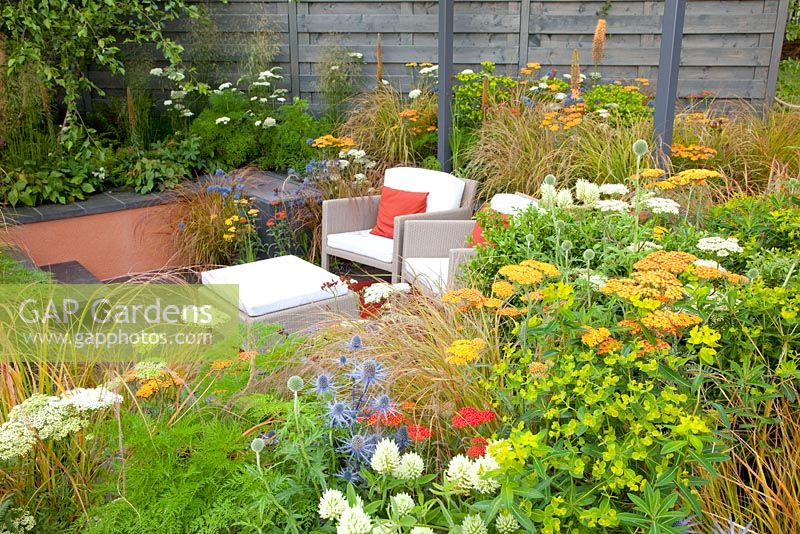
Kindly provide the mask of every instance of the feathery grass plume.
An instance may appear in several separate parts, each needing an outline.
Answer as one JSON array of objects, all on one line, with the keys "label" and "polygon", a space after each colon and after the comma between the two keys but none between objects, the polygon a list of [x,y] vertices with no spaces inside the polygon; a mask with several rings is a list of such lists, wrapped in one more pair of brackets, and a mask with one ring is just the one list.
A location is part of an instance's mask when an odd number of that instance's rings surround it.
[{"label": "feathery grass plume", "polygon": [[377,35],[376,51],[377,73],[377,84],[379,88],[384,84],[382,83],[383,77],[383,59],[382,48],[381,35],[379,32]]},{"label": "feathery grass plume", "polygon": [[576,100],[580,98],[580,76],[581,76],[579,60],[579,52],[577,48],[572,51],[571,74],[571,97]]},{"label": "feathery grass plume", "polygon": [[604,18],[600,18],[597,23],[594,34],[593,42],[592,57],[593,64],[596,66],[600,64],[603,60],[606,37],[607,22]]}]

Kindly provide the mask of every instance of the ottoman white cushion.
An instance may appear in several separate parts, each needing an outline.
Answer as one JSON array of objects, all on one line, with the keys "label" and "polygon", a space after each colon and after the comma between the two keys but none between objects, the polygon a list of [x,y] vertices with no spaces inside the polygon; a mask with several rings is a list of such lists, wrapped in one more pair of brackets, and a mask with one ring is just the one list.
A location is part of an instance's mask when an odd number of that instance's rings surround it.
[{"label": "ottoman white cushion", "polygon": [[[346,295],[349,291],[346,285],[339,281],[338,277],[319,267],[297,257],[289,255],[255,262],[202,272],[202,284],[239,284],[239,306],[241,311],[252,317],[263,315]],[[328,283],[337,280],[336,285],[328,289],[322,289],[323,284]]]}]

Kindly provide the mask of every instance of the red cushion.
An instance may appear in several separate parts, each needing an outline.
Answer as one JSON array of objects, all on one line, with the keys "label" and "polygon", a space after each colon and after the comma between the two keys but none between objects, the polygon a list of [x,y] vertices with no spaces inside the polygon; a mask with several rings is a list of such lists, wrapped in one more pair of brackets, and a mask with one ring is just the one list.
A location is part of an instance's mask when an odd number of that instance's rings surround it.
[{"label": "red cushion", "polygon": [[426,211],[428,192],[411,192],[394,189],[384,186],[379,203],[377,219],[377,223],[370,233],[376,235],[392,239],[394,235],[394,221],[397,216],[421,213]]},{"label": "red cushion", "polygon": [[[471,241],[468,245],[468,248],[472,248],[477,245],[489,246],[493,245],[487,241],[483,234],[483,230],[479,220],[476,220],[476,222],[472,232]],[[508,226],[508,217],[505,213],[494,212],[499,213],[500,217],[503,222],[504,226]],[[495,211],[490,208],[489,209],[488,204],[480,210]]]}]

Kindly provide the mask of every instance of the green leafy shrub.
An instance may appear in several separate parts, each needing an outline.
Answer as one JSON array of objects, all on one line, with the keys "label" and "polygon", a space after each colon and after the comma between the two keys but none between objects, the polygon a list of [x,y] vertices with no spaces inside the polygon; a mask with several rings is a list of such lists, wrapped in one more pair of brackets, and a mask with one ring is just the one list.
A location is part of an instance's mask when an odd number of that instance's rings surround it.
[{"label": "green leafy shrub", "polygon": [[198,137],[190,137],[175,139],[153,144],[148,150],[141,150],[131,147],[119,149],[116,153],[114,160],[111,164],[112,181],[115,185],[133,188],[136,192],[144,194],[156,190],[161,191],[175,187],[183,180],[191,177],[194,171],[200,167],[200,141]]},{"label": "green leafy shrub", "polygon": [[619,84],[596,84],[584,93],[583,97],[589,112],[596,112],[600,110],[607,110],[612,123],[619,125],[628,125],[645,119],[651,115],[652,110],[648,105],[648,97],[633,86],[625,87]]},{"label": "green leafy shrub", "polygon": [[517,87],[517,82],[511,77],[494,74],[495,66],[493,62],[482,62],[480,72],[474,72],[468,69],[459,73],[456,77],[457,82],[454,86],[454,97],[453,110],[454,124],[461,128],[471,129],[477,127],[481,122],[485,111],[483,103],[484,95],[484,80],[488,80],[487,92],[486,96],[488,105],[494,106],[511,100],[513,90]]}]

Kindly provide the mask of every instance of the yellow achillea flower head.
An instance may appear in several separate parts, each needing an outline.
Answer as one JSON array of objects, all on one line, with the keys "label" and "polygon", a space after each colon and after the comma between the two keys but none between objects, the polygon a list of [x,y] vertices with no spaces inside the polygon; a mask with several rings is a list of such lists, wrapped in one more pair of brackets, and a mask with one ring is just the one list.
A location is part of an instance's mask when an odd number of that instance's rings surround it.
[{"label": "yellow achillea flower head", "polygon": [[460,288],[462,289],[453,290],[446,292],[442,297],[442,302],[446,304],[452,304],[461,306],[464,310],[468,309],[481,307],[486,299],[482,293],[478,290],[473,288]]},{"label": "yellow achillea flower head", "polygon": [[471,339],[464,339],[455,340],[446,350],[447,357],[446,361],[451,364],[458,365],[463,365],[478,359],[480,351],[484,349],[486,345],[484,341],[478,338]]},{"label": "yellow achillea flower head", "polygon": [[229,367],[233,364],[233,360],[216,360],[211,363],[211,369],[216,370],[223,370]]},{"label": "yellow achillea flower head", "polygon": [[581,337],[583,343],[590,347],[594,347],[607,340],[611,337],[611,333],[608,328],[602,327],[598,328],[584,327],[588,329]]},{"label": "yellow achillea flower head", "polygon": [[135,396],[139,398],[150,398],[153,394],[159,390],[159,382],[155,379],[151,379],[146,381],[139,387],[135,393]]},{"label": "yellow achillea flower head", "polygon": [[647,179],[653,179],[658,178],[666,174],[665,170],[654,168],[652,169],[645,169],[640,172],[640,177]]},{"label": "yellow achillea flower head", "polygon": [[492,284],[492,293],[498,297],[503,298],[511,297],[514,293],[514,288],[512,284],[506,281],[497,281]]},{"label": "yellow achillea flower head", "polygon": [[499,309],[495,312],[497,316],[506,317],[517,317],[527,312],[528,310],[527,306],[520,309],[512,306],[508,306]]},{"label": "yellow achillea flower head", "polygon": [[535,269],[539,271],[548,276],[560,276],[560,272],[557,267],[549,263],[539,261],[535,260],[525,260],[520,263],[521,265]]},{"label": "yellow achillea flower head", "polygon": [[544,277],[541,271],[524,265],[507,265],[500,268],[499,274],[514,282],[524,285],[529,285],[536,284],[542,281]]}]

